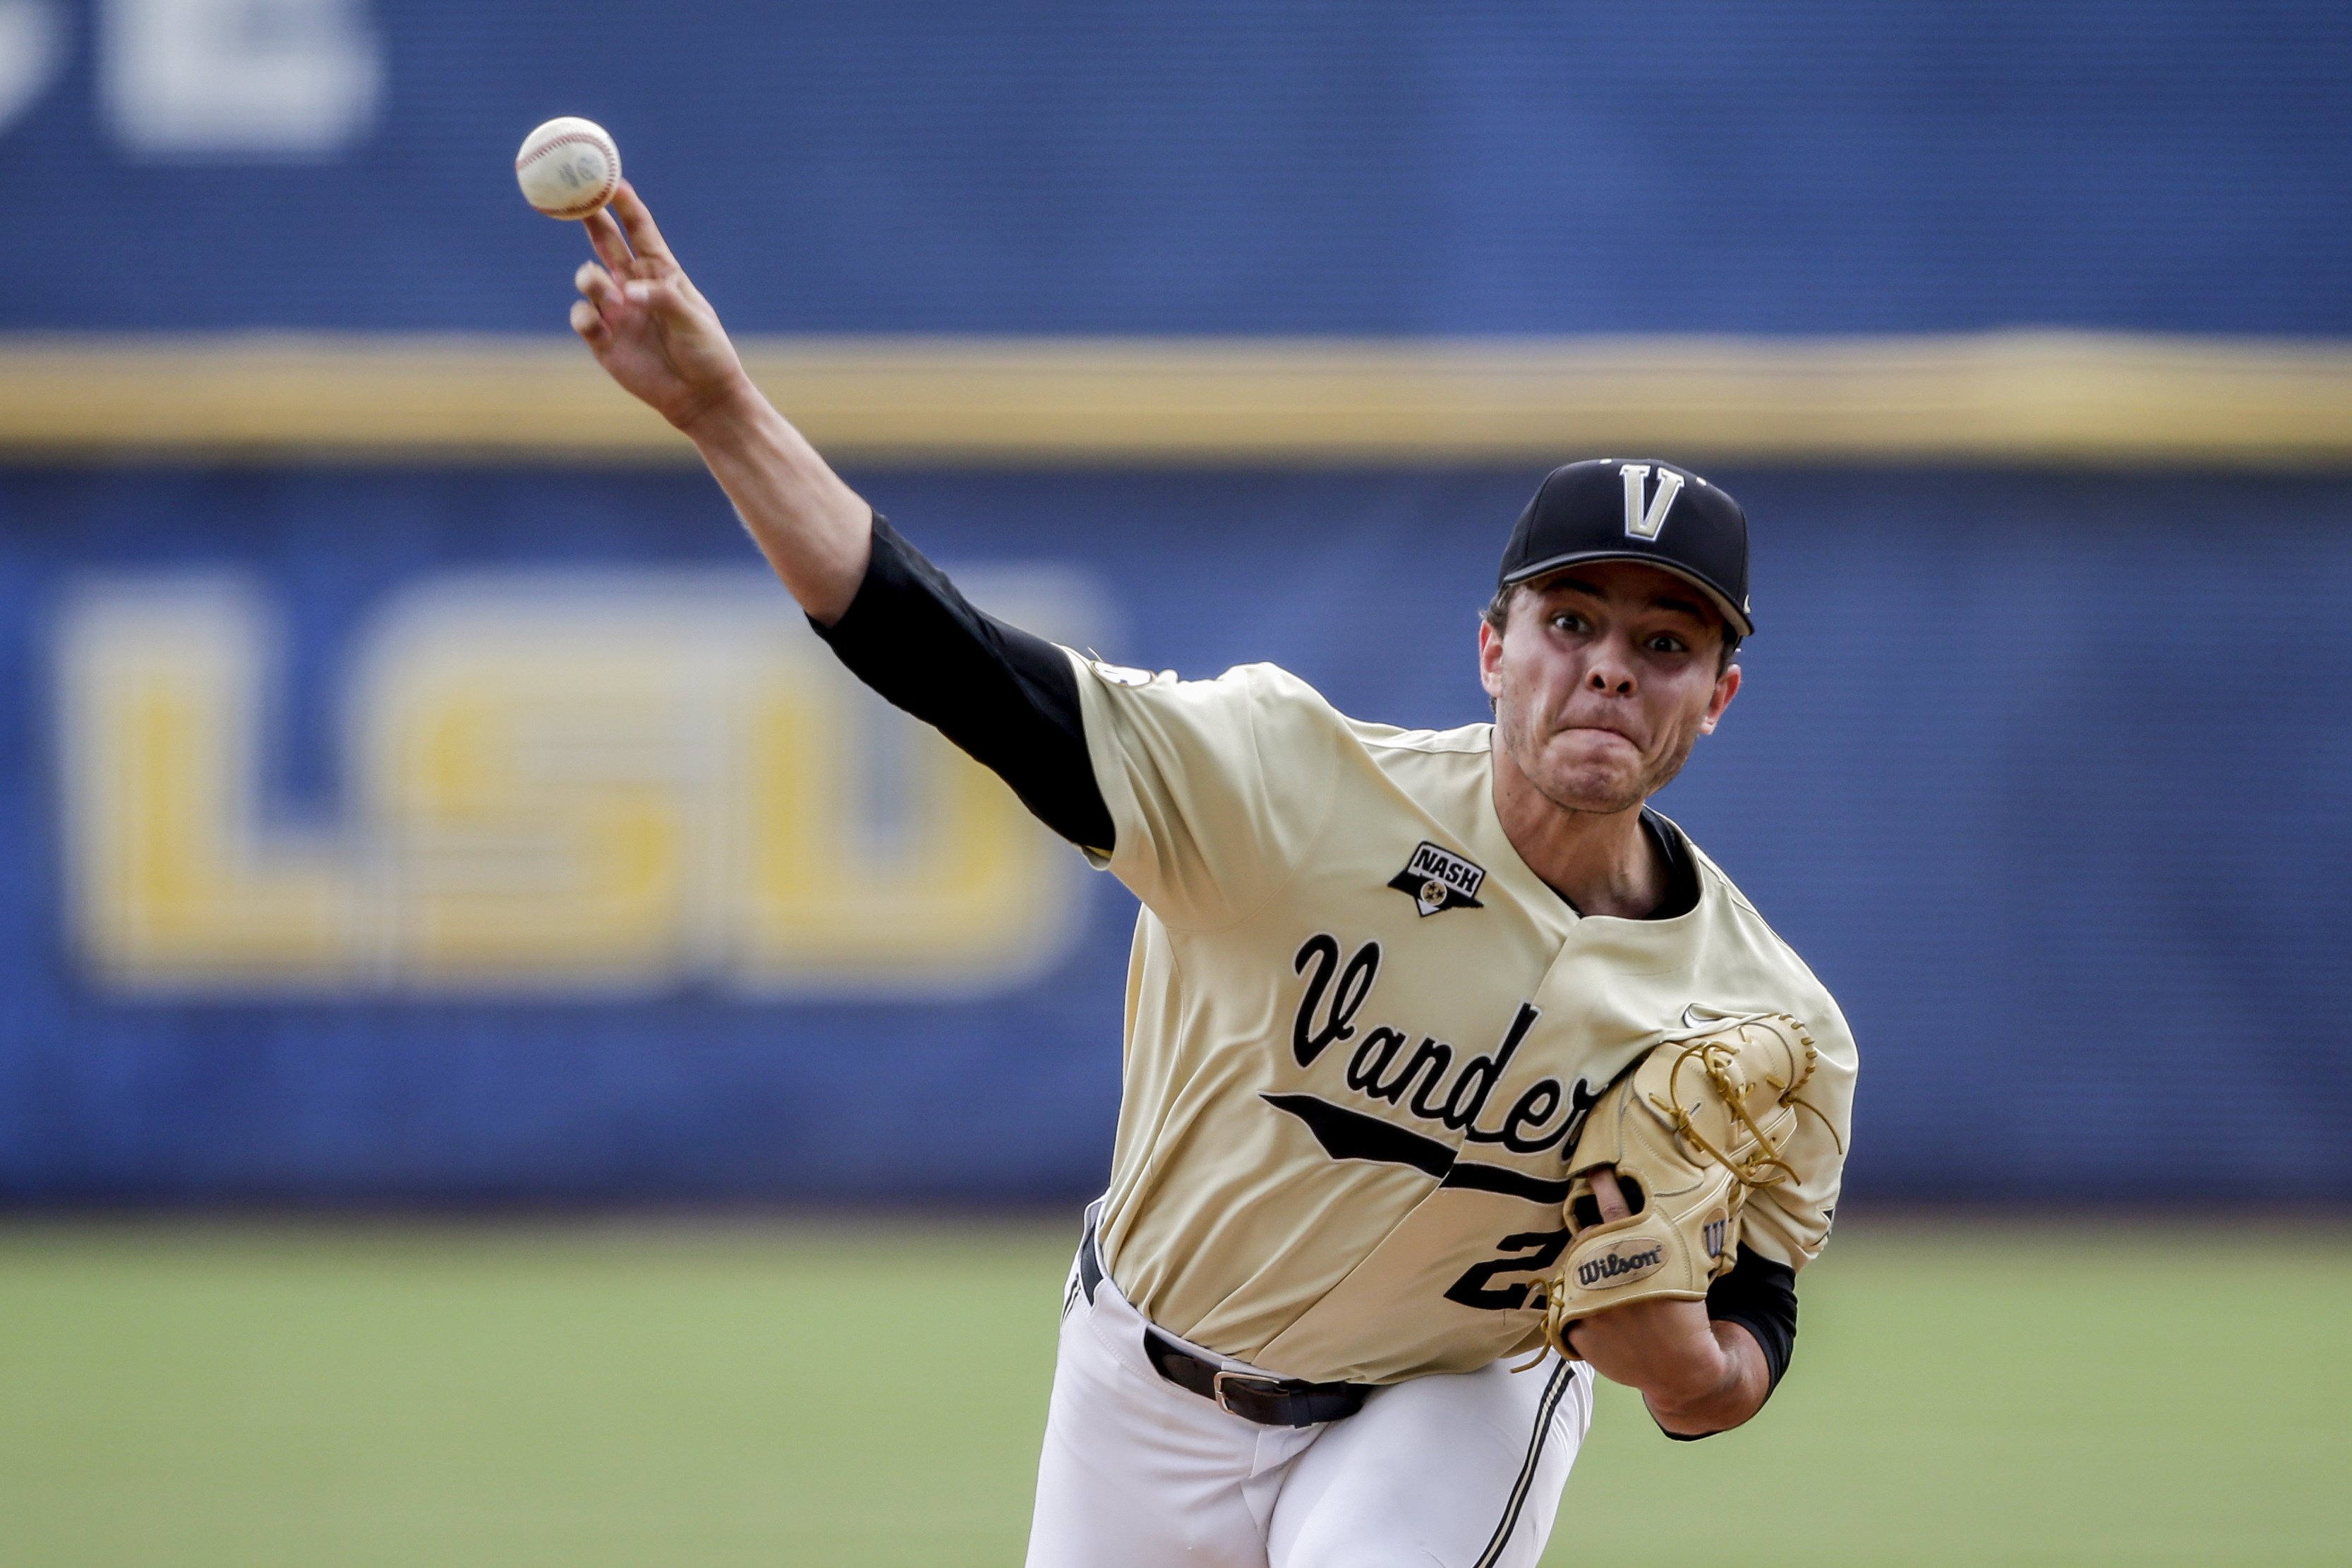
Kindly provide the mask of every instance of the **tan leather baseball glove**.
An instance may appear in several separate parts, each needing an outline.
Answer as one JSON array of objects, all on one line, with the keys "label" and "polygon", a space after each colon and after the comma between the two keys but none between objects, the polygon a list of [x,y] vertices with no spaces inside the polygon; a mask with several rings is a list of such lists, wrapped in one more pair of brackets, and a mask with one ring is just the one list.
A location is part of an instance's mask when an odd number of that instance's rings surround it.
[{"label": "tan leather baseball glove", "polygon": [[[1654,1299],[1703,1300],[1711,1279],[1734,1267],[1743,1206],[1748,1193],[1793,1174],[1779,1154],[1800,1113],[1818,1114],[1798,1096],[1815,1067],[1816,1048],[1801,1022],[1774,1014],[1716,1018],[1655,1046],[1601,1096],[1580,1131],[1570,1162],[1570,1191],[1564,1208],[1571,1238],[1560,1272],[1548,1283],[1544,1339],[1559,1354],[1574,1359],[1566,1336],[1572,1321],[1603,1310]],[[1605,1221],[1594,1182],[1611,1168],[1629,1215]]]}]

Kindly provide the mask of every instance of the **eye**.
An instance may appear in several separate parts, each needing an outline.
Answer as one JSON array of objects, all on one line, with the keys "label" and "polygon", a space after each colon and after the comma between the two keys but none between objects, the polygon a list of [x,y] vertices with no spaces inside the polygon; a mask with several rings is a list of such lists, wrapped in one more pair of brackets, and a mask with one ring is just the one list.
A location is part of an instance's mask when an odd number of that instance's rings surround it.
[{"label": "eye", "polygon": [[1580,632],[1588,629],[1588,623],[1580,614],[1571,611],[1559,611],[1551,616],[1551,625],[1557,629],[1567,632]]},{"label": "eye", "polygon": [[1659,633],[1648,640],[1649,651],[1660,653],[1680,653],[1688,651],[1687,646],[1680,637],[1672,634]]}]

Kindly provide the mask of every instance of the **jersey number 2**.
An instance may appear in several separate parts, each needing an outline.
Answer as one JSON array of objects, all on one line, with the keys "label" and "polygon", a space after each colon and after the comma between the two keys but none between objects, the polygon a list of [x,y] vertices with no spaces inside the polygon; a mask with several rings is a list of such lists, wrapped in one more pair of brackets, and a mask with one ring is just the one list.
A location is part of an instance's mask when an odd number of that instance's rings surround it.
[{"label": "jersey number 2", "polygon": [[1465,1306],[1482,1310],[1508,1310],[1523,1307],[1534,1284],[1529,1279],[1497,1288],[1493,1282],[1497,1276],[1518,1273],[1533,1274],[1551,1268],[1566,1249],[1570,1233],[1564,1228],[1556,1231],[1524,1233],[1505,1237],[1497,1245],[1507,1253],[1519,1255],[1496,1258],[1471,1268],[1444,1292],[1445,1299]]}]

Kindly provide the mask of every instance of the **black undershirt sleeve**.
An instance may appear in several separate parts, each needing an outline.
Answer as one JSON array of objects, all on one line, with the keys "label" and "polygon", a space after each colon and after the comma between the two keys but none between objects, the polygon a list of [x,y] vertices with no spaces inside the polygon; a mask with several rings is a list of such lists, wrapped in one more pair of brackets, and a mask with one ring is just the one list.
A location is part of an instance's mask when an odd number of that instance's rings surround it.
[{"label": "black undershirt sleeve", "polygon": [[[1708,1318],[1738,1323],[1753,1334],[1767,1362],[1770,1388],[1777,1388],[1791,1357],[1797,1324],[1798,1301],[1794,1285],[1794,1271],[1785,1265],[1765,1258],[1745,1245],[1738,1247],[1734,1268],[1711,1283],[1706,1300]],[[1710,1434],[1684,1435],[1668,1432],[1666,1436],[1679,1441],[1693,1441]]]},{"label": "black undershirt sleeve", "polygon": [[1107,854],[1114,846],[1114,826],[1096,780],[1084,734],[1077,675],[1062,648],[972,607],[949,578],[875,513],[870,563],[853,604],[832,626],[810,624],[852,672],[893,705],[931,724],[955,744],[1002,777],[1034,815],[1057,834],[1081,847]]}]

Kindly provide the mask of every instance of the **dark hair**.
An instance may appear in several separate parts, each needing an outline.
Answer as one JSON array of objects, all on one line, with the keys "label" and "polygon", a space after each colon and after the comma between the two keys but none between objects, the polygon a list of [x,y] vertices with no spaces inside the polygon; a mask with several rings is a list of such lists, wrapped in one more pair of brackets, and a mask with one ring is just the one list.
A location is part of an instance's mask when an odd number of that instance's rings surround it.
[{"label": "dark hair", "polygon": [[[1519,594],[1531,584],[1521,583],[1508,584],[1497,590],[1482,613],[1482,618],[1500,637],[1507,629],[1511,605]],[[1718,611],[1714,613],[1720,638],[1718,674],[1729,667],[1740,646],[1741,638]]]}]

